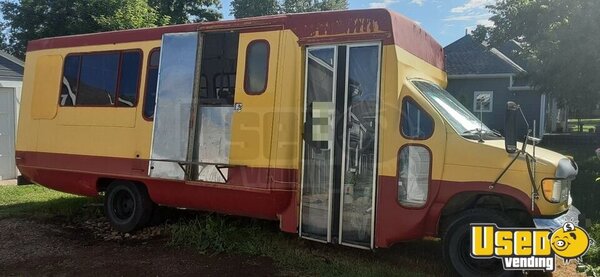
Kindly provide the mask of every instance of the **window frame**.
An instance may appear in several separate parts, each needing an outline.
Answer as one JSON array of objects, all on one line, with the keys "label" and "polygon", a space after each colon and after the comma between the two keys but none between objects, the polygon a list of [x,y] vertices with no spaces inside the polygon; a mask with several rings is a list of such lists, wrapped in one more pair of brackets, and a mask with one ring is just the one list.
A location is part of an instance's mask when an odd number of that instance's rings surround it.
[{"label": "window frame", "polygon": [[[476,113],[484,112],[485,113],[489,113],[493,112],[494,96],[494,91],[474,91],[473,96],[473,112]],[[477,95],[488,94],[490,95],[490,101],[489,110],[478,110],[477,107]]]},{"label": "window frame", "polygon": [[[271,49],[270,42],[265,39],[259,39],[251,41],[246,48],[245,58],[244,79],[244,92],[248,95],[256,96],[261,95],[266,91],[268,87],[270,68],[270,61]],[[266,67],[267,65],[264,83],[264,87],[259,91],[250,91],[248,86],[249,80],[248,75],[249,65],[248,67],[250,57],[249,52],[252,46],[263,42],[266,46],[267,51],[266,60]]]},{"label": "window frame", "polygon": [[[430,206],[432,198],[430,194],[433,181],[432,176],[433,170],[432,172],[433,166],[433,153],[431,149],[426,145],[418,143],[410,143],[402,145],[397,153],[396,167],[396,174],[395,185],[396,193],[395,195],[396,201],[402,208],[410,210],[422,210]],[[418,207],[413,207],[405,205],[401,202],[399,198],[398,183],[400,179],[400,170],[401,154],[403,150],[408,147],[420,147],[428,151],[429,155],[429,169],[428,184],[427,197],[425,202],[422,206]]]},{"label": "window frame", "polygon": [[[141,110],[142,116],[146,121],[153,122],[154,120],[154,115],[153,113],[152,117],[148,117],[145,115],[144,108],[145,107],[148,100],[148,79],[150,70],[155,68],[151,66],[152,58],[151,60],[152,55],[156,52],[160,52],[161,51],[161,47],[156,47],[154,48],[153,48],[148,52],[146,64],[145,80],[144,87],[144,97],[142,106]],[[160,67],[160,53],[159,55],[159,62],[157,68],[156,66],[157,71]],[[157,86],[158,84],[158,76],[157,78]],[[158,86],[157,89],[158,91]],[[156,106],[156,101],[155,104]]]},{"label": "window frame", "polygon": [[[400,108],[400,112],[399,131],[402,137],[407,140],[420,141],[424,141],[430,139],[434,134],[436,129],[436,125],[434,120],[432,116],[419,104],[417,102],[413,97],[409,96],[405,96],[402,101]],[[426,118],[427,116],[432,123],[432,131],[430,135],[429,133],[429,136],[421,138],[420,137],[414,138],[416,137],[409,137],[405,135],[402,129],[403,128],[403,124],[402,124],[405,118],[404,107],[406,103],[406,102],[410,101],[418,108],[422,111]]]},{"label": "window frame", "polygon": [[[141,86],[141,77],[143,66],[144,53],[142,49],[138,48],[134,48],[132,49],[111,50],[105,51],[81,52],[75,52],[67,54],[64,58],[61,74],[61,85],[58,91],[58,104],[60,108],[75,108],[79,107],[88,108],[138,108]],[[117,71],[117,76],[115,91],[115,100],[119,98],[121,83],[121,73],[123,57],[123,53],[129,53],[132,52],[140,53],[140,63],[138,67],[138,77],[136,83],[136,100],[133,106],[119,106],[117,101],[112,105],[80,105],[76,103],[71,106],[61,105],[62,88],[63,84],[62,79],[64,78],[65,70],[65,63],[68,57],[75,56],[79,56],[79,64],[77,78],[77,90],[75,94],[77,100],[80,90],[82,65],[84,56],[90,55],[109,54],[119,54],[119,59]]]}]

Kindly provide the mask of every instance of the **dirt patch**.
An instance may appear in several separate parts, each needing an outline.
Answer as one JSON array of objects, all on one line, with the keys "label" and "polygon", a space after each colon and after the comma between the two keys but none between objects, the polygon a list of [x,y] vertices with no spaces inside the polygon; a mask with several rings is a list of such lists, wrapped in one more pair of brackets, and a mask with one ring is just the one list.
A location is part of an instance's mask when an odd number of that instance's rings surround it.
[{"label": "dirt patch", "polygon": [[[0,271],[3,275],[26,276],[52,275],[113,276],[147,275],[158,276],[241,276],[266,276],[278,274],[270,258],[235,255],[202,255],[188,249],[180,249],[166,246],[166,238],[155,230],[145,231],[146,233],[135,235],[114,235],[110,232],[98,232],[88,229],[61,223],[51,223],[35,221],[27,219],[0,219]],[[83,225],[95,225],[102,230],[107,230],[107,225],[102,222],[87,222]]]}]

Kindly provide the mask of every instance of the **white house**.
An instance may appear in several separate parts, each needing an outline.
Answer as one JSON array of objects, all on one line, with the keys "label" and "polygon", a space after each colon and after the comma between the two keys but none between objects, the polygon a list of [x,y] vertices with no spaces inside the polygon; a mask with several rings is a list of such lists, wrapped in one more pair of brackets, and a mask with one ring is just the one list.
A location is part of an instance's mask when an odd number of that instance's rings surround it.
[{"label": "white house", "polygon": [[16,131],[18,122],[19,106],[20,102],[23,76],[24,64],[21,60],[0,50],[0,180],[4,180],[15,179],[18,174],[15,163],[15,145]]}]

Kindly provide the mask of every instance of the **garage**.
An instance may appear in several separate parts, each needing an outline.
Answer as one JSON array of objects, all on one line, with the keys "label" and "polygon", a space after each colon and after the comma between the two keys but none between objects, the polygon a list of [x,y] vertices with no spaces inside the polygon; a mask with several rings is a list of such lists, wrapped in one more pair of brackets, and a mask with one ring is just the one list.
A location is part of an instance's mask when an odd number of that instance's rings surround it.
[{"label": "garage", "polygon": [[23,73],[23,62],[17,58],[0,50],[0,181],[15,179],[18,175],[15,163],[15,144],[16,130],[18,122],[18,116],[22,85]]}]

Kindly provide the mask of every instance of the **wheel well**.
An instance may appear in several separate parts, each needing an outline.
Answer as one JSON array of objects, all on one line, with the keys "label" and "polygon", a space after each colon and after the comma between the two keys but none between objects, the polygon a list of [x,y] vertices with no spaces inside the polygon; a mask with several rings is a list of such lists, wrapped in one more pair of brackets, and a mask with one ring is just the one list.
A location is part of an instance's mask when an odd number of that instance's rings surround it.
[{"label": "wheel well", "polygon": [[510,196],[501,194],[493,194],[477,192],[463,192],[452,197],[442,210],[438,226],[438,235],[441,237],[457,215],[466,210],[477,208],[493,209],[505,213],[512,219],[516,220],[519,226],[514,227],[530,227],[534,226],[532,217],[530,212],[521,202]]},{"label": "wheel well", "polygon": [[106,189],[107,191],[109,185],[114,181],[118,181],[117,180],[121,181],[125,181],[130,182],[135,184],[139,184],[145,187],[145,184],[141,182],[137,181],[128,180],[124,179],[108,178],[100,178],[97,180],[96,189],[97,187],[97,192],[100,193],[106,192]]}]

